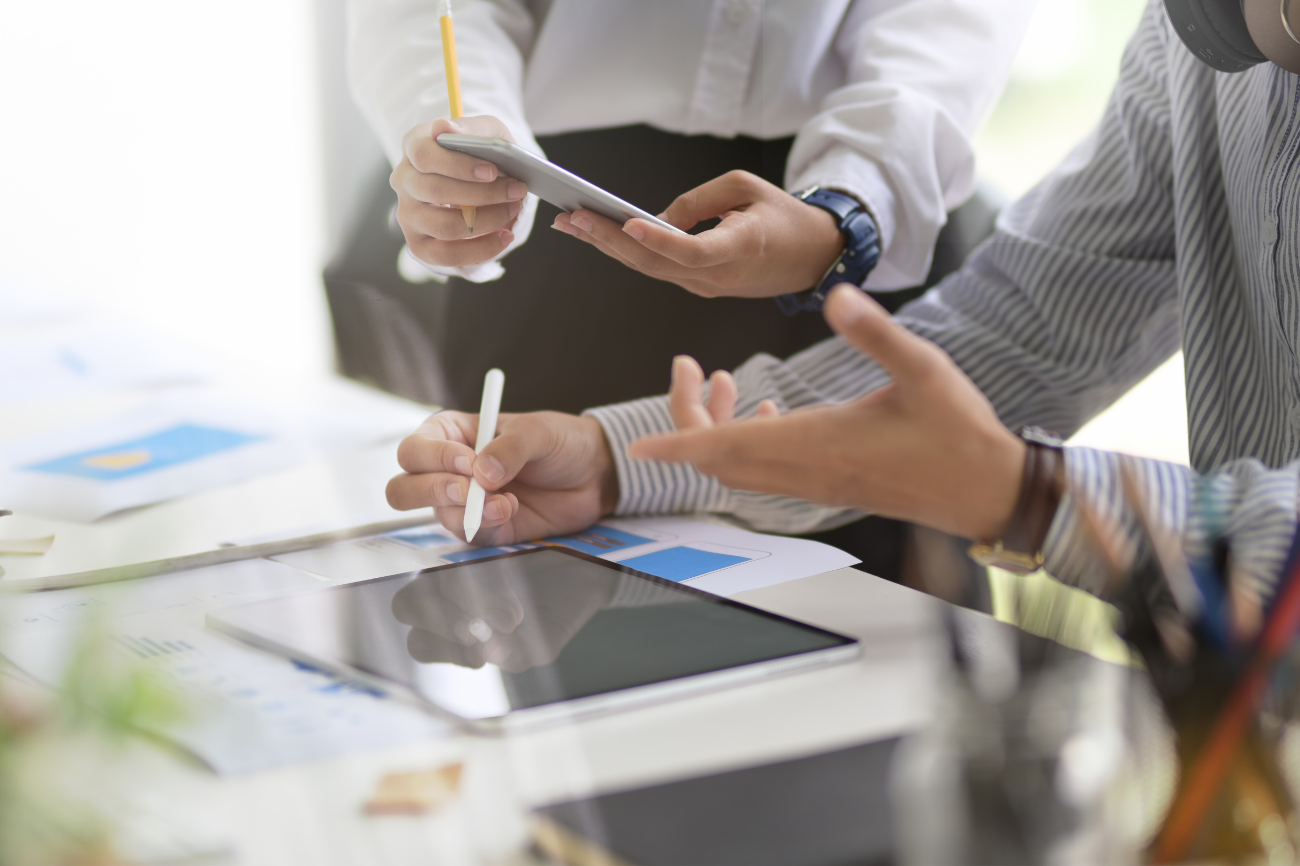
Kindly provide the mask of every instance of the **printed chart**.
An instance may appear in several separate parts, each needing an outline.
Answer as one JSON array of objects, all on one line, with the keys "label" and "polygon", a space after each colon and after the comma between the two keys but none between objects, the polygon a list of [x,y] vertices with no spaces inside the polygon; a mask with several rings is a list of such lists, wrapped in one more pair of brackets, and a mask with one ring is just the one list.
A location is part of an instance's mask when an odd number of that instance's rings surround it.
[{"label": "printed chart", "polygon": [[25,466],[27,470],[82,478],[98,481],[117,481],[185,463],[262,440],[267,437],[193,424],[181,424],[158,433]]}]

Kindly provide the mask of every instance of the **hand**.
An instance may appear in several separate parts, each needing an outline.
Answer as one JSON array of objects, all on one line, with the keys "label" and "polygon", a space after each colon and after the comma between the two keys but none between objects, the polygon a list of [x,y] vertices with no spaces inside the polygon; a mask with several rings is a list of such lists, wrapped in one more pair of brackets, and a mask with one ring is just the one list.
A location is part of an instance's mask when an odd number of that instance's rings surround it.
[{"label": "hand", "polygon": [[423,574],[400,589],[392,600],[392,612],[398,621],[413,627],[407,638],[408,653],[420,663],[448,662],[476,669],[489,662],[513,674],[553,662],[580,628],[611,599],[616,582],[605,574],[564,573],[540,575],[546,586],[538,586],[539,577],[514,567],[515,559],[483,563],[475,569],[456,569]]},{"label": "hand", "polygon": [[730,419],[735,395],[718,398],[716,384],[708,407],[700,402],[702,374],[690,359],[675,363],[671,410],[679,432],[643,438],[629,449],[633,458],[693,463],[702,472],[733,488],[795,497],[827,505],[853,507],[917,523],[967,538],[990,540],[1001,537],[1019,494],[1026,445],[1001,424],[988,400],[940,348],[903,328],[857,288],[843,285],[832,291],[826,306],[826,320],[849,344],[878,361],[892,376],[892,384],[848,404],[811,408],[776,417],[775,406],[767,406],[758,418],[737,422]]},{"label": "hand", "polygon": [[432,416],[398,446],[398,463],[407,473],[394,477],[387,486],[388,503],[401,511],[432,506],[442,525],[463,539],[464,507],[471,477],[476,478],[487,493],[482,526],[474,541],[483,545],[507,544],[585,529],[615,509],[619,493],[612,452],[597,420],[552,412],[500,415],[496,438],[476,457],[473,445],[477,438],[478,415],[445,410]]},{"label": "hand", "polygon": [[[490,115],[424,123],[410,130],[403,139],[403,160],[390,175],[390,184],[398,196],[397,218],[412,254],[421,261],[438,266],[463,266],[491,260],[514,240],[512,230],[528,188],[520,181],[500,176],[497,167],[488,161],[443,148],[435,140],[440,133],[451,132],[514,140],[503,123]],[[461,205],[477,207],[471,232],[462,215]]]},{"label": "hand", "polygon": [[703,297],[767,297],[813,289],[844,250],[844,239],[834,218],[826,210],[804,203],[794,196],[748,172],[732,171],[680,196],[659,217],[684,231],[709,218],[723,217],[716,227],[696,235],[680,235],[641,219],[631,219],[622,226],[587,209],[559,215],[552,226],[589,243],[632,268],[654,278],[669,281]]}]

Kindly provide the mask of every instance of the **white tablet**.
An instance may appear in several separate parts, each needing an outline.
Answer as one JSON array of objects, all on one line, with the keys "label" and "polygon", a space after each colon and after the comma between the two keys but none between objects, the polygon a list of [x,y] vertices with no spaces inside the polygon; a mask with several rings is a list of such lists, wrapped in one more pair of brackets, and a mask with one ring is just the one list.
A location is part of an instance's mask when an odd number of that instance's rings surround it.
[{"label": "white tablet", "polygon": [[857,640],[564,548],[542,547],[225,608],[207,615],[208,626],[306,664],[356,677],[388,694],[416,702],[478,727],[498,730],[504,724],[556,721],[665,700],[853,659],[860,651]]},{"label": "white tablet", "polygon": [[680,234],[686,234],[679,229],[560,167],[510,142],[501,139],[453,133],[443,133],[436,138],[440,146],[484,159],[496,165],[503,175],[523,181],[532,193],[567,212],[585,208],[622,224],[631,218],[640,218]]}]

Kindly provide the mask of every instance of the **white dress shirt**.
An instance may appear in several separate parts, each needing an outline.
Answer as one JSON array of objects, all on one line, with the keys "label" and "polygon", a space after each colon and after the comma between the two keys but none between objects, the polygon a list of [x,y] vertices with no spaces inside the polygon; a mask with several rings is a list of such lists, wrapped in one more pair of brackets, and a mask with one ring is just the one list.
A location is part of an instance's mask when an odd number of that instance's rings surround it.
[{"label": "white dress shirt", "polygon": [[[1036,0],[453,0],[453,11],[465,114],[491,114],[505,122],[518,142],[539,152],[534,135],[646,123],[671,132],[769,139],[797,135],[786,169],[786,188],[793,192],[815,184],[848,192],[869,206],[881,232],[884,254],[866,286],[884,290],[921,284],[928,271],[934,243],[948,212],[971,195],[976,178],[970,137],[1002,89]],[[415,125],[449,114],[435,0],[350,0],[350,65],[354,92],[393,163],[400,161],[402,136]],[[495,262],[444,271],[478,281],[497,278],[502,266]],[[513,247],[525,241],[535,212],[535,199],[522,210]]]}]

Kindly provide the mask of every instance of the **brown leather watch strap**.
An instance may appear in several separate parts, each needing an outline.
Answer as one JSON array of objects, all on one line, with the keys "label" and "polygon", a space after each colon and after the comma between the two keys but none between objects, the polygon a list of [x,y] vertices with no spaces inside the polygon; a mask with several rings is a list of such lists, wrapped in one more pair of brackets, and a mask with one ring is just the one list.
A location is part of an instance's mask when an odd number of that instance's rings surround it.
[{"label": "brown leather watch strap", "polygon": [[1028,573],[1036,570],[1043,562],[1042,549],[1065,488],[1065,462],[1060,440],[1035,428],[1027,428],[1020,433],[1027,446],[1019,496],[1000,540],[981,542],[971,547],[970,554],[978,563],[1020,573]]},{"label": "brown leather watch strap", "polygon": [[1064,485],[1064,456],[1061,448],[1026,439],[1027,450],[1020,494],[1011,518],[1003,533],[1002,542],[1004,549],[1034,556],[1041,551],[1058,507]]}]

